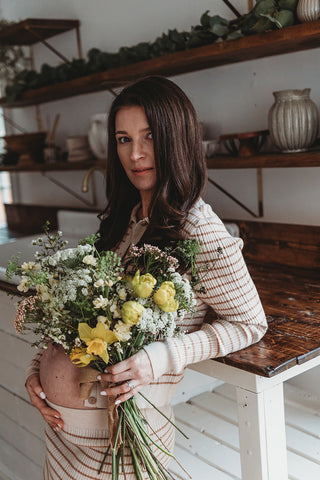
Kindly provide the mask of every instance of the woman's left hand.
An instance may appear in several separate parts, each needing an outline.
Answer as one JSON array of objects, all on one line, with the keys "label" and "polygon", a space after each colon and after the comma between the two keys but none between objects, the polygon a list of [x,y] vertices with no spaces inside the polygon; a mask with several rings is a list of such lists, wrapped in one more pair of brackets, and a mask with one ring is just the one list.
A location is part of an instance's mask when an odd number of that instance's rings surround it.
[{"label": "woman's left hand", "polygon": [[113,396],[117,396],[115,404],[117,405],[131,398],[145,386],[149,384],[153,379],[153,370],[148,355],[144,350],[140,350],[139,352],[131,357],[112,366],[107,366],[106,373],[98,375],[98,380],[109,382],[116,385],[107,388],[101,391],[101,395]]}]

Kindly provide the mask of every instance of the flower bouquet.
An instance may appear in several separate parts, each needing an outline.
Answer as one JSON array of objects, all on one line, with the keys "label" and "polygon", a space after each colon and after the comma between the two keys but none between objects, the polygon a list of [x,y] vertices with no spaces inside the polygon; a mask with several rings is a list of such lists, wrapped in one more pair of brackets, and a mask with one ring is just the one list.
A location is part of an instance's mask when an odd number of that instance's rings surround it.
[{"label": "flower bouquet", "polygon": [[[33,331],[38,337],[33,345],[46,347],[49,342],[60,344],[73,363],[80,367],[89,367],[103,373],[107,366],[117,363],[136,353],[147,344],[181,334],[175,321],[187,312],[194,312],[195,302],[192,283],[197,283],[194,260],[199,248],[197,242],[190,240],[177,242],[175,246],[163,250],[146,244],[140,248],[132,246],[125,267],[121,266],[121,259],[112,251],[98,252],[95,246],[98,236],[94,235],[83,240],[74,248],[67,248],[61,232],[51,235],[47,224],[45,228],[46,237],[33,241],[40,251],[36,252],[34,261],[19,263],[17,256],[8,263],[7,276],[19,275],[21,280],[17,288],[26,295],[19,301],[15,321],[15,328],[18,333]],[[117,406],[112,401],[109,430],[110,444],[102,461],[99,473],[108,454],[112,456],[112,479],[117,480],[124,467],[124,448],[129,447],[137,480],[142,479],[145,471],[151,480],[172,478],[170,474],[153,453],[157,449],[173,457],[160,442],[156,441],[150,436],[151,430],[138,408],[134,397]],[[179,260],[191,273],[191,282],[179,272]],[[140,391],[146,401],[150,402]]]}]

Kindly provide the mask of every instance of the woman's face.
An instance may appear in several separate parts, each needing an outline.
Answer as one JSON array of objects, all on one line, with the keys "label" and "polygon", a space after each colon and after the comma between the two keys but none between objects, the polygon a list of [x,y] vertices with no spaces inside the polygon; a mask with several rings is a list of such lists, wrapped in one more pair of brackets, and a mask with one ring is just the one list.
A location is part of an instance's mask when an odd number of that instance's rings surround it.
[{"label": "woman's face", "polygon": [[117,152],[121,163],[130,181],[140,192],[142,201],[150,201],[154,192],[156,184],[156,176],[155,159],[152,134],[143,108],[139,106],[122,107],[117,113],[115,121],[115,133],[117,144]]}]

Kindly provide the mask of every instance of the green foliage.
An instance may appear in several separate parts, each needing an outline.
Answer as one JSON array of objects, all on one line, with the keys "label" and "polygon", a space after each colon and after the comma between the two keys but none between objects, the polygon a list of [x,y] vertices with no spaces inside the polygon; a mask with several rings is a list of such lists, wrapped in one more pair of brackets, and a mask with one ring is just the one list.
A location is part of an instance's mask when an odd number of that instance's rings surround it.
[{"label": "green foliage", "polygon": [[42,87],[96,73],[180,51],[214,43],[218,40],[234,40],[246,35],[255,34],[292,25],[297,21],[295,16],[298,0],[257,0],[253,9],[248,13],[236,19],[229,21],[217,15],[209,16],[209,9],[201,15],[200,24],[193,27],[188,31],[180,32],[176,29],[169,30],[151,42],[141,42],[131,47],[122,46],[117,53],[104,52],[96,48],[90,49],[87,55],[88,60],[80,59],[75,59],[70,62],[53,67],[43,63],[40,73],[24,69],[16,74],[12,80],[11,84],[6,86],[6,101],[10,103],[15,101],[25,91]]}]

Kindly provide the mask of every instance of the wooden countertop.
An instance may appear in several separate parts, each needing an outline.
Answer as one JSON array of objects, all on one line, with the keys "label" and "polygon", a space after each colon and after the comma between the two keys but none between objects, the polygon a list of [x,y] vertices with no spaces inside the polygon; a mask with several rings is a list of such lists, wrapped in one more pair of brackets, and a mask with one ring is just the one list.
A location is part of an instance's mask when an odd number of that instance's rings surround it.
[{"label": "wooden countertop", "polygon": [[260,265],[249,262],[248,267],[258,291],[267,316],[269,328],[264,337],[257,343],[247,348],[215,360],[266,377],[271,377],[295,365],[300,364],[320,354],[320,271],[291,267]]}]

